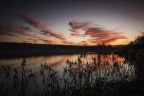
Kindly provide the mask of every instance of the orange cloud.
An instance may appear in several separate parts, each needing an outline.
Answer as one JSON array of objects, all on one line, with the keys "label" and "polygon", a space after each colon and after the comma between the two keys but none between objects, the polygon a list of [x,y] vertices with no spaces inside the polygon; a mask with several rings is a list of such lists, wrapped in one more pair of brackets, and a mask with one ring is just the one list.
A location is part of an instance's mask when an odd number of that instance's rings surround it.
[{"label": "orange cloud", "polygon": [[91,37],[102,36],[106,36],[114,34],[118,34],[118,33],[105,30],[101,28],[97,28],[91,27],[93,28],[90,27],[85,33],[86,35],[90,35]]},{"label": "orange cloud", "polygon": [[30,27],[20,26],[10,25],[12,26],[0,26],[0,34],[3,35],[16,37],[21,38],[23,38],[25,42],[26,41],[34,43],[54,44],[58,44],[75,45],[100,45],[102,44],[107,45],[112,44],[116,41],[122,39],[127,39],[123,34],[122,36],[122,32],[116,32],[113,30],[107,30],[103,28],[98,27],[90,26],[90,23],[86,22],[83,22],[71,21],[69,24],[72,29],[70,30],[74,33],[70,34],[70,36],[66,37],[62,34],[54,31],[50,29],[48,25],[41,21],[28,14],[24,13],[20,14],[18,14],[21,18],[29,24],[33,26],[34,28],[38,29],[37,31],[33,31]]},{"label": "orange cloud", "polygon": [[89,40],[91,41],[90,42],[94,43],[100,45],[98,44],[102,44],[106,45],[110,44],[115,41],[122,39],[128,39],[126,37],[121,34],[123,33],[110,31],[109,30],[105,30],[101,28],[94,27],[90,27],[85,33],[87,35],[89,35],[93,38]]},{"label": "orange cloud", "polygon": [[121,39],[128,39],[126,37],[122,36],[113,36],[109,38],[105,40],[104,39],[102,43],[105,45],[109,45],[114,42]]},{"label": "orange cloud", "polygon": [[43,44],[53,44],[55,42],[51,40],[42,39],[38,39],[41,41],[45,43]]},{"label": "orange cloud", "polygon": [[82,42],[78,43],[84,45],[92,43],[96,45],[105,44],[105,45],[110,44],[118,40],[123,39],[127,39],[126,37],[122,35],[122,32],[116,32],[112,30],[107,30],[103,28],[97,27],[91,27],[89,23],[87,22],[82,22],[72,21],[68,24],[71,26],[72,29],[70,30],[75,33],[70,34],[72,35],[70,36],[82,37],[86,36],[86,37],[90,36],[88,37],[90,38],[85,41],[80,41]]},{"label": "orange cloud", "polygon": [[[19,39],[23,39],[25,43],[26,42],[27,42],[31,43],[29,42],[33,43],[46,42],[48,43],[46,44],[51,44],[51,42],[49,40],[45,41],[44,40],[41,36],[40,38],[40,33],[38,33],[32,30],[30,27],[20,26],[17,25],[17,26],[13,24],[11,24],[11,26],[6,25],[0,26],[0,33],[1,37],[5,36],[9,36],[14,37],[18,40]],[[5,41],[4,39],[3,41]]]}]

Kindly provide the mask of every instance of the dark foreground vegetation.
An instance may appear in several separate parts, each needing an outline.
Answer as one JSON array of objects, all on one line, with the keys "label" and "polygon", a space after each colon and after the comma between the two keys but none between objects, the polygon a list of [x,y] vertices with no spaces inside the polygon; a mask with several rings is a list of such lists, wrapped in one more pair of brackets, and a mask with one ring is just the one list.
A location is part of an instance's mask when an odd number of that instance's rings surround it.
[{"label": "dark foreground vegetation", "polygon": [[114,52],[120,56],[123,56],[124,57],[129,61],[132,63],[136,63],[137,70],[136,71],[138,75],[139,78],[144,78],[144,35],[137,37],[135,40],[126,46],[121,48],[121,50],[117,51]]},{"label": "dark foreground vegetation", "polygon": [[[28,72],[24,69],[27,65],[26,59],[24,58],[21,64],[21,70],[19,71],[16,69],[12,69],[8,66],[1,66],[1,71],[3,74],[3,80],[1,84],[0,91],[1,96],[122,96],[126,95],[135,96],[144,94],[143,85],[144,87],[144,81],[140,79],[140,82],[137,82],[138,79],[136,80],[134,75],[130,75],[129,71],[133,73],[133,68],[129,68],[127,72],[125,67],[122,65],[126,64],[126,61],[121,62],[121,63],[116,61],[116,57],[113,55],[112,65],[106,58],[104,62],[101,61],[101,57],[99,54],[98,58],[90,58],[92,59],[92,63],[91,63],[87,60],[86,55],[87,54],[83,53],[74,61],[67,59],[66,64],[66,65],[63,69],[63,70],[62,74],[60,74],[48,65],[45,63],[40,65],[40,81],[37,81],[36,76],[32,71]],[[103,67],[106,66],[108,67]]]},{"label": "dark foreground vegetation", "polygon": [[[120,56],[124,56],[126,60],[120,63],[116,61],[116,58],[113,54],[113,57],[112,62],[107,61],[107,57],[103,63],[100,56],[97,57],[99,58],[91,58],[92,62],[90,64],[86,57],[86,53],[84,52],[74,61],[73,62],[70,58],[66,60],[66,65],[63,69],[63,70],[62,74],[60,74],[48,65],[46,63],[42,64],[41,64],[39,73],[41,74],[40,78],[40,82],[36,80],[36,74],[34,74],[32,70],[29,72],[26,71],[25,68],[27,65],[26,59],[24,58],[21,64],[21,70],[19,71],[16,69],[12,69],[8,66],[0,66],[0,72],[3,73],[3,78],[1,79],[2,83],[0,83],[0,95],[3,96],[143,96],[144,94],[144,53],[144,36],[142,36],[137,38],[137,39],[126,46],[116,47],[111,47],[113,48],[117,48],[117,50],[112,51]],[[134,70],[132,69],[134,68],[127,69],[122,66],[126,64],[127,63],[135,65]],[[135,75],[131,75],[124,70],[128,70],[131,72],[135,72]],[[103,71],[99,70],[99,68],[103,69]],[[107,68],[106,68],[102,66],[107,66]],[[101,47],[105,49],[107,48]],[[73,46],[69,47],[70,48]]]}]

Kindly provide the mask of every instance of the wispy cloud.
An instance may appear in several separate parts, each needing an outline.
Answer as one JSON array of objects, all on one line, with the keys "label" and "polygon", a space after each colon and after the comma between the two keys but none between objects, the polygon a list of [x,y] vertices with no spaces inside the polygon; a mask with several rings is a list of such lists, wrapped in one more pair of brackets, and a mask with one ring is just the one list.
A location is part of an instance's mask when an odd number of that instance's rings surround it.
[{"label": "wispy cloud", "polygon": [[25,21],[29,24],[33,26],[34,27],[39,29],[42,35],[48,35],[53,36],[53,37],[58,39],[62,41],[63,43],[70,43],[68,41],[66,42],[66,37],[62,34],[58,32],[56,32],[50,29],[48,24],[45,24],[45,23],[41,21],[26,13],[22,13],[17,15],[19,16]]},{"label": "wispy cloud", "polygon": [[87,41],[82,41],[78,44],[82,45],[86,45],[85,46],[89,45]]},{"label": "wispy cloud", "polygon": [[[89,39],[87,40],[84,41],[86,42],[81,41],[80,42],[81,44],[85,44],[87,42],[90,42],[94,44],[110,44],[112,42],[116,41],[120,39],[127,39],[126,37],[121,34],[123,33],[112,31],[114,30],[107,30],[103,28],[98,27],[94,27],[88,22],[71,21],[71,22],[67,23],[69,24],[71,28],[70,31],[74,33],[70,34],[70,35],[76,37],[74,38],[81,37],[89,36]],[[18,15],[20,16],[20,17],[28,23],[34,27],[40,30],[41,34],[44,35],[49,35],[54,37],[55,38],[59,39],[62,43],[67,44],[75,44],[75,42],[71,41],[69,41],[68,37],[66,37],[62,34],[61,34],[58,32],[56,32],[50,29],[48,24],[46,24],[43,22],[26,13],[22,13]]]},{"label": "wispy cloud", "polygon": [[[90,26],[90,23],[85,22],[79,23],[81,22],[77,23],[76,21],[74,22],[70,22],[69,25],[71,26],[74,33],[73,33],[70,35],[80,37],[85,36],[89,36],[90,38],[86,41],[81,41],[80,44],[85,44],[87,42],[92,43],[97,45],[102,44],[107,45],[112,43],[118,40],[123,39],[127,39],[123,34],[122,36],[122,32],[116,32],[112,30],[107,30],[103,28],[98,27],[94,27]],[[80,33],[84,32],[83,33],[83,34]]]},{"label": "wispy cloud", "polygon": [[43,38],[39,39],[37,40],[39,40],[43,42],[45,43],[43,44],[53,44],[54,42],[54,41],[46,39],[41,39]]},{"label": "wispy cloud", "polygon": [[[32,36],[29,34],[31,31],[32,30],[28,27],[20,26],[10,25],[12,26],[4,25],[2,26],[1,24],[0,29],[0,34],[2,35],[13,36],[17,37],[26,36]],[[25,32],[28,31],[30,32]]]},{"label": "wispy cloud", "polygon": [[26,22],[35,27],[38,28],[42,29],[43,28],[47,28],[48,25],[37,19],[30,15],[31,14],[25,13],[21,13],[17,14],[17,15]]},{"label": "wispy cloud", "polygon": [[44,29],[40,31],[44,32],[43,35],[45,35],[49,34],[49,35],[59,39],[62,40],[66,39],[65,38],[64,35],[59,33],[50,31],[45,29]]},{"label": "wispy cloud", "polygon": [[108,38],[102,41],[104,42],[101,42],[105,45],[109,45],[115,41],[122,39],[128,39],[124,36],[112,36]]},{"label": "wispy cloud", "polygon": [[122,39],[127,39],[126,36],[122,35],[122,32],[115,32],[111,30],[105,30],[101,28],[89,28],[85,33],[86,35],[90,35],[92,38],[92,42],[98,44],[102,44],[107,45],[115,41]]},{"label": "wispy cloud", "polygon": [[62,39],[64,38],[64,36],[56,32],[54,32],[50,29],[48,24],[46,24],[43,22],[37,19],[31,15],[26,13],[21,13],[17,15],[24,20],[26,22],[34,27],[39,29],[42,33],[43,35],[47,35],[48,34],[57,38]]},{"label": "wispy cloud", "polygon": [[82,33],[87,30],[87,29],[89,25],[89,23],[87,22],[82,22],[73,21],[69,22],[70,27],[71,27],[70,31],[71,31],[78,34]]},{"label": "wispy cloud", "polygon": [[[15,37],[15,39],[19,39],[17,40],[21,39],[27,42],[36,43],[40,42],[44,42],[44,39],[43,37],[45,36],[43,35],[42,35],[36,32],[29,27],[24,26],[20,26],[12,24],[10,25],[12,26],[6,25],[1,25],[0,28],[0,33],[1,37],[6,36]],[[48,40],[46,41],[45,42],[47,42],[47,44],[48,44],[52,43]],[[42,39],[41,41],[37,39]]]},{"label": "wispy cloud", "polygon": [[[76,45],[98,45],[102,44],[107,45],[111,44],[116,41],[122,39],[127,39],[127,37],[122,34],[124,33],[120,32],[117,32],[113,30],[107,30],[107,29],[95,26],[91,26],[94,25],[89,23],[90,22],[86,22],[72,21],[68,23],[71,28],[70,30],[72,33],[71,32],[67,38],[64,34],[63,34],[59,32],[55,32],[55,31],[51,29],[49,25],[41,21],[26,13],[22,13],[17,15],[26,22],[31,25],[31,27],[15,25],[13,24],[4,26],[0,26],[0,35],[10,36],[15,37],[22,38],[24,41],[29,42],[36,43],[53,44],[59,44]],[[37,29],[37,31],[35,31],[31,28],[33,27]]]}]

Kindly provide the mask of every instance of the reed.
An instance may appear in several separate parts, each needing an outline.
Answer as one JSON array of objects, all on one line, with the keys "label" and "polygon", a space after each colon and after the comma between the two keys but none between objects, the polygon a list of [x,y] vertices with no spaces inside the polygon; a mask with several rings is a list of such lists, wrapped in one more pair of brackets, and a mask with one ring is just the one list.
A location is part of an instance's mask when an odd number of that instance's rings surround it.
[{"label": "reed", "polygon": [[[23,59],[21,65],[21,70],[20,75],[17,69],[13,69],[12,69],[8,66],[2,66],[2,71],[4,72],[5,76],[4,78],[5,82],[2,86],[2,90],[1,92],[2,96],[10,96],[10,94],[6,94],[12,90],[13,90],[11,94],[14,96],[86,96],[90,95],[103,96],[120,96],[119,90],[123,85],[125,83],[118,83],[122,81],[123,81],[127,82],[133,79],[135,77],[129,77],[133,69],[134,68],[128,69],[125,68],[126,61],[120,62],[118,62],[116,58],[119,58],[113,54],[112,57],[112,61],[111,63],[108,59],[106,55],[102,61],[103,56],[99,55],[96,57],[92,57],[90,61],[89,59],[88,61],[86,53],[82,53],[75,61],[68,59],[67,59],[65,67],[63,67],[63,72],[62,76],[59,76],[57,71],[56,71],[45,62],[46,63],[41,63],[40,69],[41,81],[42,82],[38,82],[35,75],[32,71],[32,70],[28,73],[26,72],[25,67],[27,64],[26,58]],[[14,74],[10,72],[13,70]],[[9,89],[7,88],[10,87]]]}]

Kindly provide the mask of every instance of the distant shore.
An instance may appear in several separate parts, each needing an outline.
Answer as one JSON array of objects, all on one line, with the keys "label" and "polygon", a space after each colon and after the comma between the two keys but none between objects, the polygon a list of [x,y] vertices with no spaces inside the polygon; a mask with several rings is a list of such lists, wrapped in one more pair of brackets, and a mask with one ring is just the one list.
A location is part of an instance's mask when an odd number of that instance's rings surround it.
[{"label": "distant shore", "polygon": [[72,54],[84,52],[89,52],[102,53],[106,53],[104,54],[110,53],[115,50],[117,49],[118,51],[118,48],[114,48],[114,46],[106,46],[102,45],[96,46],[80,46],[64,45],[54,45],[42,44],[38,44],[22,43],[0,43],[0,58],[13,57],[25,57],[38,56],[55,55]]}]

